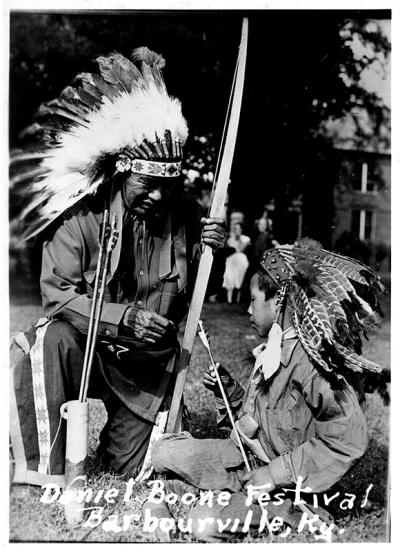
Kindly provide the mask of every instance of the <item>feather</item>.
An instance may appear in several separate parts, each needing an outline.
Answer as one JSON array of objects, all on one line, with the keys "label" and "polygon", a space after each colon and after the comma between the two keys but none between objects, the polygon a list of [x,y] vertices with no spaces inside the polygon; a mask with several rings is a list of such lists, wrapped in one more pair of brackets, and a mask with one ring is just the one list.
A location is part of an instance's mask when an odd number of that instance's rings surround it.
[{"label": "feather", "polygon": [[146,47],[141,47],[136,49],[132,53],[132,59],[137,63],[141,62],[141,68],[147,89],[150,85],[150,84],[155,86],[160,93],[166,93],[165,83],[161,72],[165,65],[165,61],[162,56],[150,50]]},{"label": "feather", "polygon": [[342,320],[343,324],[347,325],[347,319],[342,307],[336,296],[332,290],[329,286],[325,284],[321,284],[320,287],[323,292],[317,294],[318,298],[324,305],[328,313],[330,321],[332,328],[334,328],[337,320]]},{"label": "feather", "polygon": [[355,293],[351,293],[350,296],[353,301],[357,303],[359,307],[358,311],[361,315],[363,319],[365,318],[378,321],[380,320],[380,316],[379,316],[378,312],[374,312],[374,311],[368,303]]},{"label": "feather", "polygon": [[385,287],[382,282],[379,276],[373,272],[372,271],[368,271],[368,272],[364,269],[360,271],[360,273],[367,281],[368,285],[370,285],[377,292],[385,292]]},{"label": "feather", "polygon": [[167,93],[166,90],[165,83],[161,72],[157,67],[153,69],[153,75],[155,84],[160,93]]},{"label": "feather", "polygon": [[146,47],[139,47],[132,51],[131,57],[133,61],[137,63],[139,62],[143,62],[150,66],[154,65],[156,67],[160,70],[165,67],[165,59],[161,55],[156,53],[152,51]]},{"label": "feather", "polygon": [[345,361],[345,365],[350,369],[357,372],[361,372],[365,370],[373,372],[379,372],[382,370],[381,366],[362,357],[349,350],[345,347],[336,341],[335,342],[335,348]]},{"label": "feather", "polygon": [[19,174],[10,179],[10,183],[11,187],[13,187],[18,184],[19,184],[28,180],[31,180],[39,176],[41,176],[47,173],[48,173],[48,169],[40,168],[36,168],[29,171],[22,173]]},{"label": "feather", "polygon": [[123,77],[122,77],[120,68],[118,64],[114,64],[112,56],[105,57],[101,56],[96,59],[99,66],[100,71],[101,75],[105,82],[114,86],[118,88],[119,91],[127,93],[128,91],[125,86]]},{"label": "feather", "polygon": [[354,288],[349,284],[347,279],[340,276],[340,274],[335,271],[331,272],[321,267],[320,273],[320,277],[318,281],[318,285],[315,285],[314,288],[318,296],[318,289],[323,289],[324,292],[328,287],[335,296],[338,302],[340,302],[343,300],[350,300],[349,292],[354,291]]},{"label": "feather", "polygon": [[32,160],[34,160],[46,158],[50,156],[49,152],[27,152],[23,153],[19,153],[11,156],[10,160],[10,164]]},{"label": "feather", "polygon": [[163,94],[166,93],[166,90],[164,81],[160,71],[156,68],[151,67],[145,63],[142,63],[142,71],[143,75],[147,88],[153,87],[157,89],[159,93]]},{"label": "feather", "polygon": [[368,284],[368,281],[364,275],[370,275],[374,277],[374,280],[377,276],[370,269],[360,262],[339,254],[322,250],[319,257],[320,260],[330,266],[336,267],[347,277],[364,284]]},{"label": "feather", "polygon": [[[79,83],[82,87],[77,86],[76,90],[82,101],[84,101],[91,108],[94,101],[94,105],[101,104],[104,95],[93,83],[94,81],[92,73],[80,73],[74,78],[74,83]],[[90,97],[85,97],[86,93]],[[80,92],[86,92],[83,94]]]},{"label": "feather", "polygon": [[[92,94],[86,89],[79,87],[78,89],[77,87],[77,92],[81,100],[87,107],[91,108],[91,110],[95,109],[99,109],[102,103],[102,99],[98,99],[97,95]],[[85,87],[87,88],[90,86],[88,85]]]},{"label": "feather", "polygon": [[74,114],[70,113],[63,108],[60,108],[55,99],[53,102],[49,102],[40,106],[36,116],[55,115],[59,116],[73,123],[87,128],[87,126],[82,123],[81,119],[75,116]]},{"label": "feather", "polygon": [[312,297],[310,300],[310,304],[313,309],[318,317],[323,326],[324,330],[324,335],[326,339],[329,343],[332,343],[333,335],[332,329],[329,318],[329,315],[325,306],[317,297]]},{"label": "feather", "polygon": [[351,282],[355,290],[355,295],[356,299],[360,302],[364,302],[372,309],[374,317],[383,318],[383,314],[380,308],[378,297],[379,293],[382,291],[378,285],[372,284],[368,286],[363,285],[351,280]]},{"label": "feather", "polygon": [[[24,234],[24,240],[30,240],[40,233],[52,223],[64,212],[75,205],[84,198],[94,193],[103,181],[102,177],[94,182],[83,191],[81,186],[82,176],[80,173],[77,180],[56,193],[52,197],[46,206],[47,211],[37,220],[36,220]],[[63,202],[62,208],[60,208],[60,203]]]},{"label": "feather", "polygon": [[83,108],[77,104],[72,103],[64,100],[60,98],[47,102],[46,107],[55,107],[61,110],[65,110],[67,116],[71,116],[71,115],[79,117],[83,122],[88,123],[88,119],[86,118],[89,112],[86,108]]},{"label": "feather", "polygon": [[346,317],[347,323],[344,325],[340,319],[337,320],[334,327],[335,338],[345,346],[351,350],[361,354],[362,348],[362,342],[361,337],[362,325],[357,316],[357,310],[353,303],[348,301],[343,301],[341,304]]},{"label": "feather", "polygon": [[[70,175],[64,176],[64,181],[58,177],[57,188],[52,190],[50,186],[54,185],[53,179],[47,179],[31,183],[31,192],[36,198],[32,200],[29,204],[21,213],[18,218],[18,222],[23,222],[26,217],[34,210],[41,205],[48,203],[56,194],[65,193],[65,189],[69,186],[71,186],[71,179]],[[74,175],[73,180],[73,186],[76,186],[77,181],[86,183],[87,181],[85,176],[80,175],[79,181]],[[88,186],[83,186],[82,191]],[[72,193],[76,193],[76,188]]]},{"label": "feather", "polygon": [[293,323],[297,334],[302,345],[306,353],[313,362],[317,365],[321,366],[324,370],[328,372],[332,371],[332,369],[325,361],[321,356],[310,344],[309,338],[307,333],[305,332],[300,319],[296,310],[293,310],[292,315]]},{"label": "feather", "polygon": [[120,54],[116,53],[109,56],[106,58],[98,58],[99,66],[100,66],[99,60],[102,60],[104,70],[107,70],[106,78],[102,72],[102,75],[105,80],[112,79],[114,84],[120,84],[128,94],[132,89],[137,88],[144,89],[143,82],[143,76],[134,64],[129,60]]},{"label": "feather", "polygon": [[37,122],[41,127],[37,130],[42,132],[42,139],[51,139],[56,142],[58,138],[58,134],[63,133],[69,132],[72,124],[76,124],[68,120],[63,117],[55,116],[48,112],[42,112],[42,114],[37,114],[38,119]]},{"label": "feather", "polygon": [[91,111],[91,106],[87,106],[82,100],[77,90],[69,86],[62,91],[59,99],[65,102],[70,105],[74,106],[75,110],[79,111],[83,116],[88,115]]},{"label": "feather", "polygon": [[77,102],[81,101],[76,89],[71,86],[66,86],[62,91],[60,95],[60,98],[64,99],[66,101],[77,101]]},{"label": "feather", "polygon": [[317,281],[321,273],[320,267],[315,263],[311,262],[307,262],[299,258],[299,261],[295,263],[294,271],[297,277],[307,282],[308,287]]},{"label": "feather", "polygon": [[321,269],[321,276],[336,296],[339,302],[346,301],[354,303],[356,305],[357,313],[360,316],[359,321],[363,324],[365,319],[369,320],[369,323],[374,324],[379,321],[379,313],[373,311],[372,307],[361,297],[357,293],[350,280],[345,277],[340,270],[333,266],[328,269],[324,265]]},{"label": "feather", "polygon": [[323,324],[312,307],[306,294],[303,289],[299,287],[293,295],[292,303],[296,311],[300,313],[299,319],[306,328],[312,343],[315,348],[319,347],[323,338],[325,337],[325,330]]},{"label": "feather", "polygon": [[[322,249],[316,247],[302,248],[294,246],[283,245],[277,247],[280,255],[288,262],[292,264],[301,260],[308,262],[312,260],[325,264],[330,267],[336,268],[346,277],[367,285],[370,284],[370,279],[377,282],[378,285],[381,286],[380,278],[369,268],[362,263],[345,256]],[[308,240],[308,242],[313,242],[313,240]]]},{"label": "feather", "polygon": [[34,199],[32,199],[32,197],[30,202],[20,214],[17,219],[18,223],[23,223],[30,213],[34,211],[38,207],[44,203],[48,202],[49,197],[43,194],[39,194],[39,192],[34,193],[32,191]]},{"label": "feather", "polygon": [[111,100],[121,95],[120,93],[120,89],[108,83],[100,76],[96,74],[92,73],[80,73],[75,79],[81,79],[84,90],[101,100],[104,96]]},{"label": "feather", "polygon": [[42,131],[42,126],[37,122],[35,122],[24,129],[19,133],[18,138],[23,139],[29,136],[30,137],[34,137],[38,132]]}]

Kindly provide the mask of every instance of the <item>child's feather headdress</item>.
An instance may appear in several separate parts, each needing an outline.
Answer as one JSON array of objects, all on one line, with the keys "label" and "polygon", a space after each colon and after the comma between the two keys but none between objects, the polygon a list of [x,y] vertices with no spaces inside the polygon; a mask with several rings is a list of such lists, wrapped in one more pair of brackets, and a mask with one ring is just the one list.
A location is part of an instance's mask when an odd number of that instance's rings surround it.
[{"label": "child's feather headdress", "polygon": [[168,95],[161,72],[165,64],[164,58],[142,46],[132,52],[132,61],[117,53],[97,58],[100,74],[82,73],[76,77],[74,87],[70,86],[64,89],[59,98],[41,105],[37,114],[37,122],[24,131],[25,136],[36,139],[34,150],[14,153],[11,160],[15,175],[11,182],[15,187],[28,182],[30,202],[19,217],[20,224],[36,218],[30,225],[28,238],[34,236],[59,215],[87,195],[95,193],[99,185],[120,172],[131,172],[165,178],[179,176],[181,172],[182,148],[186,141],[188,133],[187,124],[182,114],[180,101]]},{"label": "child's feather headdress", "polygon": [[294,245],[281,245],[265,252],[261,261],[262,268],[280,288],[282,299],[288,301],[295,330],[304,348],[311,360],[326,370],[340,376],[340,370],[343,366],[355,372],[369,371],[376,372],[381,370],[380,366],[366,359],[361,356],[361,335],[366,336],[367,330],[382,317],[377,298],[378,293],[385,289],[377,273],[360,262],[338,254],[324,250],[319,243],[307,238],[299,239]]}]

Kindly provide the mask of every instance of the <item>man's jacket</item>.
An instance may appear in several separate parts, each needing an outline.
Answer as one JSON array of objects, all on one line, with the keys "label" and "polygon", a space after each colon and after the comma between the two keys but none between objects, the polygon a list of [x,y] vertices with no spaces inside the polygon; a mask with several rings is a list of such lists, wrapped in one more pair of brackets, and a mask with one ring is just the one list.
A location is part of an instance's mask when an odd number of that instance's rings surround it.
[{"label": "man's jacket", "polygon": [[[120,192],[117,192],[109,205],[111,218],[117,212],[119,237],[112,255],[98,334],[98,348],[104,377],[112,389],[131,410],[149,420],[154,420],[173,369],[170,361],[176,351],[177,343],[175,334],[154,345],[144,344],[135,340],[121,324],[127,309],[151,309],[178,324],[186,313],[189,289],[192,285],[197,265],[197,255],[200,232],[199,216],[194,204],[183,196],[176,197],[170,209],[154,220],[145,222],[133,216],[124,208]],[[41,288],[44,311],[48,319],[62,319],[72,324],[82,333],[87,334],[98,255],[98,238],[104,207],[104,199],[97,197],[68,211],[47,236],[43,246]]]}]

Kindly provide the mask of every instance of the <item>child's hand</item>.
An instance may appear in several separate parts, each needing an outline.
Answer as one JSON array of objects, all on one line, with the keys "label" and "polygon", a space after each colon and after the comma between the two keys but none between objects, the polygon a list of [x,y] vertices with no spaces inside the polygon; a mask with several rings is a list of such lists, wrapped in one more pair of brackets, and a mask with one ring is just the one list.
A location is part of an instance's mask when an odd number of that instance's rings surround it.
[{"label": "child's hand", "polygon": [[[205,373],[203,379],[203,383],[206,388],[214,393],[216,397],[221,397],[221,394],[213,366],[211,365]],[[230,384],[233,380],[228,371],[224,368],[218,363],[216,363],[216,366],[221,379],[224,386],[225,387]]]}]

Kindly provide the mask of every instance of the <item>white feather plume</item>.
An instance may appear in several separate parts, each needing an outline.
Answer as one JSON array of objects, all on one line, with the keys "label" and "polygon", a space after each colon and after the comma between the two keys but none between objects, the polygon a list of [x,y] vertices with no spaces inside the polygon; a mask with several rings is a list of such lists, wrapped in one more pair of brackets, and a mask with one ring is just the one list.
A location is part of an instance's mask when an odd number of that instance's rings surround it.
[{"label": "white feather plume", "polygon": [[[37,209],[38,222],[45,227],[47,219],[53,219],[86,195],[95,193],[103,180],[98,170],[107,158],[116,157],[123,150],[141,145],[145,141],[150,144],[165,140],[167,130],[173,143],[179,142],[181,147],[185,144],[188,134],[187,123],[183,116],[180,101],[169,96],[157,64],[151,67],[148,63],[161,56],[142,48],[137,51],[135,60],[142,62],[141,71],[137,70],[131,62],[118,54],[112,54],[106,58],[97,58],[101,75],[87,73],[79,75],[84,85],[76,93],[70,87],[63,91],[59,99],[44,105],[39,114],[46,116],[52,115],[64,117],[62,122],[69,127],[55,126],[56,138],[51,146],[46,145],[38,157],[37,152],[26,157],[31,160],[44,157],[34,171],[29,167],[31,202],[20,215],[19,220],[24,220]],[[84,122],[80,124],[76,121],[75,110]],[[68,101],[76,101],[71,105],[71,110]]]},{"label": "white feather plume", "polygon": [[182,145],[186,142],[188,131],[186,122],[182,115],[180,101],[160,93],[155,88],[144,93],[140,90],[136,90],[132,93],[119,96],[113,102],[104,96],[102,108],[91,113],[88,117],[89,122],[87,128],[80,126],[71,129],[69,133],[61,136],[58,148],[54,149],[51,156],[43,160],[42,165],[52,173],[50,178],[42,181],[42,185],[51,188],[56,174],[60,176],[74,171],[87,172],[101,156],[116,154],[125,147],[139,145],[146,139],[152,142],[158,137],[162,138],[166,129],[170,130],[173,139],[179,139]]}]

